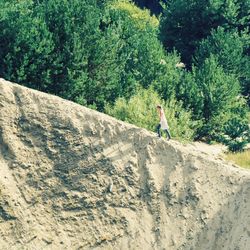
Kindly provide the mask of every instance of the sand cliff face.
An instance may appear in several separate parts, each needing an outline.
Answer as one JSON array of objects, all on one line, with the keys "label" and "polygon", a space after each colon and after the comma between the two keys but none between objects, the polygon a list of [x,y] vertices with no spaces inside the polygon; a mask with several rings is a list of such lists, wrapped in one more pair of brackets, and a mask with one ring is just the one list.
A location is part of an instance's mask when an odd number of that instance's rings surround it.
[{"label": "sand cliff face", "polygon": [[153,133],[116,120],[110,117],[62,99],[10,83],[1,79],[0,84],[0,249],[140,249],[148,249],[239,250],[248,250],[250,245],[250,172],[231,166],[207,153],[201,152],[189,146],[184,146],[177,142],[158,139]]}]

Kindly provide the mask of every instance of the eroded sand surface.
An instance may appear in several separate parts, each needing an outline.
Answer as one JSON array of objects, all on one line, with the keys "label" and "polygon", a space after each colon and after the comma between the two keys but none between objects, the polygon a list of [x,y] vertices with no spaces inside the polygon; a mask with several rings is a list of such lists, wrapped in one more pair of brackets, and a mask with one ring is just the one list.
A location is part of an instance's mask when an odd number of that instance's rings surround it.
[{"label": "eroded sand surface", "polygon": [[250,171],[241,169],[228,164],[214,155],[191,145],[183,145],[174,141],[169,142],[156,138],[155,134],[128,124],[116,120],[110,117],[62,99],[10,83],[1,79],[0,84],[0,249],[39,249],[142,249],[147,250],[156,249],[177,250],[248,250],[250,245]]}]

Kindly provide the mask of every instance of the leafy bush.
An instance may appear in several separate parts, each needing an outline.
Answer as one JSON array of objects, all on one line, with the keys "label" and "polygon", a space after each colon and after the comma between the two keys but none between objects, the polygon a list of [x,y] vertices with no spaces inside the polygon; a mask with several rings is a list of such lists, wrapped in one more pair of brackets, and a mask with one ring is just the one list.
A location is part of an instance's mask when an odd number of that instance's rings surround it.
[{"label": "leafy bush", "polygon": [[121,98],[117,99],[114,105],[106,105],[105,110],[106,113],[115,117],[119,119],[136,125],[147,129],[152,131],[156,131],[156,127],[159,123],[159,119],[156,107],[157,104],[161,104],[164,108],[167,119],[170,127],[170,131],[173,137],[178,138],[184,140],[192,140],[194,135],[194,131],[195,123],[191,119],[191,114],[183,109],[181,104],[173,99],[166,102],[162,100],[156,92],[151,89],[146,90],[144,89],[140,89],[137,94],[133,96],[128,100]]},{"label": "leafy bush", "polygon": [[227,122],[224,127],[224,132],[222,136],[221,135],[221,140],[224,144],[228,146],[229,151],[235,152],[242,151],[243,151],[245,146],[250,142],[250,128],[247,121],[243,121],[239,119],[235,118],[233,118]]},{"label": "leafy bush", "polygon": [[137,27],[142,28],[140,29],[145,29],[147,25],[149,25],[155,28],[158,28],[159,22],[159,20],[154,16],[155,15],[151,16],[149,10],[144,9],[144,10],[141,9],[136,6],[135,4],[131,3],[131,1],[127,0],[118,0],[120,1],[115,1],[111,2],[110,7],[112,9],[114,9],[123,12],[127,15],[132,19],[136,21]]}]

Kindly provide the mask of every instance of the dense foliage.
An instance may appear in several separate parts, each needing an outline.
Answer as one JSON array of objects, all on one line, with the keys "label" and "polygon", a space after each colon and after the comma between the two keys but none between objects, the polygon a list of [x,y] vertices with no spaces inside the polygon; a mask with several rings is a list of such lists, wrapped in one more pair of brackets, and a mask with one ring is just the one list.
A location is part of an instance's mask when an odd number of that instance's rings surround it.
[{"label": "dense foliage", "polygon": [[167,2],[167,6],[164,12],[161,24],[161,31],[164,43],[167,49],[171,49],[174,47],[180,52],[184,61],[190,64],[193,55],[201,40],[209,36],[212,29],[216,29],[218,27],[223,27],[228,30],[235,29],[239,31],[247,31],[250,23],[250,0],[184,0],[171,0]]},{"label": "dense foliage", "polygon": [[199,67],[201,62],[211,54],[216,54],[219,59],[219,63],[223,65],[224,69],[228,72],[237,74],[242,86],[242,93],[249,98],[250,90],[250,78],[249,74],[250,54],[250,36],[249,32],[250,24],[250,0],[229,0],[225,1],[217,0],[176,0],[167,2],[167,6],[163,14],[161,21],[161,37],[165,47],[170,51],[176,49],[181,55],[182,59],[187,65],[190,70],[192,62]]},{"label": "dense foliage", "polygon": [[[210,140],[221,140],[228,127],[232,128],[246,122],[247,106],[245,99],[249,98],[250,84],[250,38],[249,34],[250,8],[250,0],[205,1],[201,0],[135,1],[139,6],[151,8],[151,14],[163,11],[160,19],[150,14],[149,10],[141,9],[128,0],[45,0],[0,0],[0,76],[4,78],[39,90],[54,94],[110,114],[153,131],[158,121],[155,105],[161,103],[165,105],[173,137],[188,139],[196,138]],[[244,135],[249,133],[244,125],[241,129]],[[248,141],[250,137],[244,136],[244,142]],[[181,64],[181,59],[187,65]]]}]

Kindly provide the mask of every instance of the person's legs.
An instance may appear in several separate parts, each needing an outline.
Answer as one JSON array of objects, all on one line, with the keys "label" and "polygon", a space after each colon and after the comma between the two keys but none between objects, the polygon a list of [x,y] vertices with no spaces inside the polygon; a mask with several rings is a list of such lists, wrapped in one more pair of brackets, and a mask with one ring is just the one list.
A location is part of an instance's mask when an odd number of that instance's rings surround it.
[{"label": "person's legs", "polygon": [[156,128],[157,130],[158,137],[161,137],[161,131],[160,133],[161,124],[158,124]]},{"label": "person's legs", "polygon": [[171,139],[170,131],[167,129],[165,129],[166,135],[167,133],[168,140]]}]

